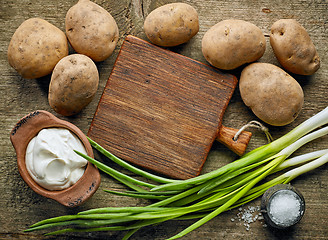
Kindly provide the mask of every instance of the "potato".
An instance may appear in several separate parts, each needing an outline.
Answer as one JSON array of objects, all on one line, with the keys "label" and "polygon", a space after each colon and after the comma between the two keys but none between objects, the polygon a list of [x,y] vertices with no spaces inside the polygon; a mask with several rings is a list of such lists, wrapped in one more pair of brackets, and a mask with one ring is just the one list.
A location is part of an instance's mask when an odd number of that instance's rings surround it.
[{"label": "potato", "polygon": [[242,20],[232,19],[224,20],[211,27],[205,34],[202,40],[202,51],[205,58],[210,64],[218,68],[226,70],[232,70],[246,63],[250,63],[255,61],[262,57],[266,48],[266,41],[263,33],[258,27],[251,23]]},{"label": "potato", "polygon": [[243,101],[253,112],[261,120],[271,125],[277,126],[281,126],[289,124],[297,117],[303,106],[304,96],[302,88],[297,81],[282,69],[272,64],[266,63],[252,63],[243,69],[241,73],[239,84],[240,93]]},{"label": "potato", "polygon": [[113,52],[116,46],[119,36],[119,31],[116,22],[109,12],[100,6],[88,0],[81,0],[69,9],[66,15],[65,23],[66,33],[69,41],[74,50],[78,53],[86,55],[97,62],[107,59]]},{"label": "potato", "polygon": [[273,24],[271,28],[270,39],[270,43],[273,49],[275,55],[283,68],[292,73],[303,75],[310,75],[314,73],[319,69],[320,65],[320,59],[316,49],[309,35],[304,27],[294,19],[282,19],[277,21]]},{"label": "potato", "polygon": [[152,11],[146,18],[144,24],[144,30],[146,35],[151,42],[157,45],[167,47],[177,46],[190,40],[193,36],[197,34],[199,27],[198,13],[193,7],[187,4],[183,3],[170,3],[162,6]]},{"label": "potato", "polygon": [[45,76],[51,73],[53,69],[60,59],[68,55],[68,43],[64,32],[55,26],[45,20],[38,18],[31,18],[24,21],[17,29],[13,35],[9,44],[7,54],[9,63],[22,77],[27,79],[38,78]]},{"label": "potato", "polygon": [[48,98],[50,106],[58,113],[67,116],[73,115],[79,112],[91,102],[97,90],[99,82],[99,76],[97,68],[93,61],[87,56],[80,54],[72,54],[60,60],[53,70],[49,87],[49,91]]}]

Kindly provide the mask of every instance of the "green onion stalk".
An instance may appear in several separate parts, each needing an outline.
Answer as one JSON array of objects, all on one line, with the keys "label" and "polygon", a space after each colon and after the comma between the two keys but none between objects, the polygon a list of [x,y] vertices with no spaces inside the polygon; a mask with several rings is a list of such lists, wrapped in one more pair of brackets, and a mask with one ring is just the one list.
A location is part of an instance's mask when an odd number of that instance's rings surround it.
[{"label": "green onion stalk", "polygon": [[[129,190],[122,192],[111,190],[104,190],[109,193],[138,198],[150,199],[154,202],[144,207],[111,207],[91,209],[74,215],[61,216],[47,219],[34,224],[24,231],[32,231],[57,227],[59,230],[49,232],[45,235],[52,235],[70,232],[115,231],[127,231],[123,239],[127,239],[141,228],[171,220],[195,219],[194,223],[179,233],[168,239],[177,239],[189,233],[223,212],[245,204],[259,197],[268,189],[277,184],[286,184],[298,176],[325,164],[328,160],[328,149],[308,153],[290,158],[293,153],[307,143],[328,134],[328,126],[323,126],[328,123],[328,107],[327,107],[295,128],[285,135],[244,155],[237,160],[213,171],[187,180],[179,180],[162,177],[143,170],[128,163],[109,152],[94,141],[88,138],[92,146],[102,154],[112,161],[133,173],[142,176],[146,180],[139,180],[121,172],[84,154],[76,151],[78,155],[82,156],[101,170],[126,186]],[[267,176],[275,174],[273,179],[268,180]]]}]

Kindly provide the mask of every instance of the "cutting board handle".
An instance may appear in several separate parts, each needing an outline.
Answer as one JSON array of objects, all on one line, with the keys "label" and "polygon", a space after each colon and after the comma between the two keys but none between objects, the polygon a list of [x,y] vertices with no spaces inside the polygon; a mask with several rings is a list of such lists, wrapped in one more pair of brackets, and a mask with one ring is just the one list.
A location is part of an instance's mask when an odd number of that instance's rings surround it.
[{"label": "cutting board handle", "polygon": [[236,141],[233,139],[236,134],[239,130],[234,128],[226,127],[222,125],[219,130],[216,140],[223,144],[231,150],[240,156],[243,155],[246,149],[252,135],[252,133],[247,131],[242,131],[240,135],[238,137]]}]

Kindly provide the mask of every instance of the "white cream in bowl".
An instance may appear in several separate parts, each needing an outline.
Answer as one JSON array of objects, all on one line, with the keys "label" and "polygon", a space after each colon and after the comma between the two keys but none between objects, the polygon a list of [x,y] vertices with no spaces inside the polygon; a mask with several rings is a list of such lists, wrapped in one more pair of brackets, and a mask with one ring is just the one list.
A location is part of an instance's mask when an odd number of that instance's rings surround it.
[{"label": "white cream in bowl", "polygon": [[73,150],[76,150],[87,155],[84,146],[78,137],[67,129],[63,128],[45,128],[40,131],[29,143],[27,147],[25,159],[26,167],[30,175],[39,185],[48,190],[60,190],[65,189],[73,185],[81,178],[84,173],[87,162],[88,161],[76,154]]}]

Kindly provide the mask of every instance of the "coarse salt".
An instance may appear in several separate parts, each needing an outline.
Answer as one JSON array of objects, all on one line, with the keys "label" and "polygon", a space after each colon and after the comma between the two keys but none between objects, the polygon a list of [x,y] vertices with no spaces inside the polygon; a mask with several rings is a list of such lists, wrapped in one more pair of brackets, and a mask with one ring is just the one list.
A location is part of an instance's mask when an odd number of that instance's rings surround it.
[{"label": "coarse salt", "polygon": [[284,226],[288,226],[292,225],[297,221],[301,214],[301,200],[300,198],[295,192],[286,190],[281,190],[279,191],[273,195],[269,206],[268,207],[268,212],[270,216],[271,219],[277,224]]},{"label": "coarse salt", "polygon": [[[264,219],[260,211],[260,206],[250,206],[243,208],[244,207],[239,207],[238,209],[239,211],[236,216],[239,221],[239,222],[243,222],[243,226],[244,225],[246,230],[249,231],[250,229],[251,224],[257,221],[258,220],[262,220]],[[231,222],[233,222],[236,220],[233,218],[231,218]]]}]

